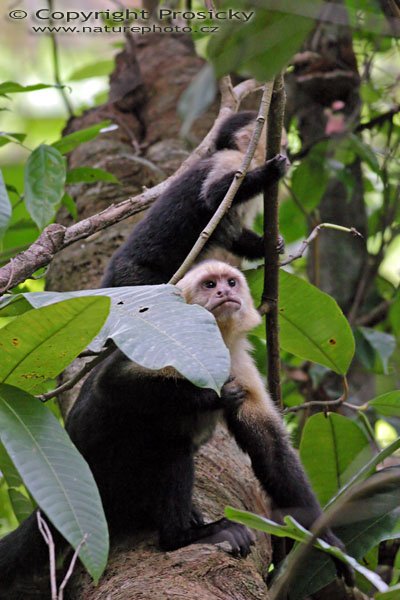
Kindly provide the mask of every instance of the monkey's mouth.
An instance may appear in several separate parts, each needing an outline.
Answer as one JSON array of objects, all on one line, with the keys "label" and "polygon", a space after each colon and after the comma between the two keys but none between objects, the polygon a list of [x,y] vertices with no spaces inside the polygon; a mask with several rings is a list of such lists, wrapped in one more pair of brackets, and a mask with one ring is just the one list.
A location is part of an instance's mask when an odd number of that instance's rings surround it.
[{"label": "monkey's mouth", "polygon": [[232,298],[226,297],[228,298],[222,298],[213,305],[212,310],[214,310],[224,305],[229,304],[234,304],[238,306],[239,307],[241,306],[241,302],[233,298]]}]

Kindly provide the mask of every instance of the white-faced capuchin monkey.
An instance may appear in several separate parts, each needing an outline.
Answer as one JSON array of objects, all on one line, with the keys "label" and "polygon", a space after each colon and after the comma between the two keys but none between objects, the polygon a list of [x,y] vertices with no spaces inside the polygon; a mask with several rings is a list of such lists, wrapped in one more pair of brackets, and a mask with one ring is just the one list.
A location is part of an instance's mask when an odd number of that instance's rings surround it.
[{"label": "white-faced capuchin monkey", "polygon": [[[199,511],[193,506],[194,456],[199,446],[209,439],[219,418],[224,416],[230,430],[242,449],[249,454],[255,474],[276,507],[295,516],[303,525],[308,526],[319,516],[321,511],[295,451],[291,447],[281,419],[268,394],[250,355],[246,333],[261,321],[253,303],[245,278],[240,271],[222,262],[212,260],[199,264],[178,283],[187,302],[203,306],[214,315],[231,356],[231,379],[223,386],[220,397],[215,391],[197,387],[171,368],[155,371],[145,369],[129,360],[120,350],[116,350],[89,375],[67,419],[66,428],[72,440],[89,464],[99,489],[106,515],[112,540],[117,536],[153,526],[158,532],[160,548],[172,550],[194,543],[211,543],[228,542],[234,555],[247,556],[254,538],[247,528],[224,519],[205,524]],[[28,581],[32,581],[35,574],[48,571],[48,549],[38,529],[35,512],[15,531],[0,541],[0,598],[9,600],[37,598],[30,595]],[[66,548],[66,543],[52,527],[58,551]],[[343,546],[329,530],[323,537],[333,545]],[[348,580],[352,576],[343,569]]]}]

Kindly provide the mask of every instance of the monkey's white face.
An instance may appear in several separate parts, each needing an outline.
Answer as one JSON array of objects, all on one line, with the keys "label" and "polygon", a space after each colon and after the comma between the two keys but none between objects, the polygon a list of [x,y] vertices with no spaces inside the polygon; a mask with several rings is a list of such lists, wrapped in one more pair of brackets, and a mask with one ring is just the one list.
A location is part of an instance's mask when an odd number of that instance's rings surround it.
[{"label": "monkey's white face", "polygon": [[241,297],[240,282],[238,278],[231,274],[210,274],[202,278],[198,283],[196,293],[196,303],[202,305],[214,315],[217,320],[230,317],[242,309],[243,298]]}]

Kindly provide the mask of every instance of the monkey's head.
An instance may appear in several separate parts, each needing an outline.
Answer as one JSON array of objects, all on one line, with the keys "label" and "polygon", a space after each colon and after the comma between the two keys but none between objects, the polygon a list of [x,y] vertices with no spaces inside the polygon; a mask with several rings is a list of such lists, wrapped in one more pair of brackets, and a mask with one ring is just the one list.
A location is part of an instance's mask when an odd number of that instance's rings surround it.
[{"label": "monkey's head", "polygon": [[[245,154],[253,134],[258,114],[256,111],[240,111],[225,119],[222,123],[218,131],[215,142],[216,151],[227,150],[238,150],[243,154]],[[265,162],[266,156],[266,128],[265,124],[258,145],[254,154],[254,162],[260,166]],[[287,139],[286,129],[282,129],[281,152],[286,155]]]},{"label": "monkey's head", "polygon": [[235,334],[243,335],[261,322],[261,318],[254,306],[246,280],[242,273],[237,269],[223,262],[215,260],[207,260],[192,269],[177,283],[187,303],[201,305],[212,313],[216,319],[221,330],[229,331],[230,335]]},{"label": "monkey's head", "polygon": [[[228,149],[229,150],[238,150],[245,155],[252,136],[257,118],[257,112],[253,111],[241,111],[227,118],[222,123],[217,134],[215,145],[217,151]],[[265,162],[266,140],[265,129],[261,135],[260,140],[254,155],[254,160],[257,165],[261,165]]]}]

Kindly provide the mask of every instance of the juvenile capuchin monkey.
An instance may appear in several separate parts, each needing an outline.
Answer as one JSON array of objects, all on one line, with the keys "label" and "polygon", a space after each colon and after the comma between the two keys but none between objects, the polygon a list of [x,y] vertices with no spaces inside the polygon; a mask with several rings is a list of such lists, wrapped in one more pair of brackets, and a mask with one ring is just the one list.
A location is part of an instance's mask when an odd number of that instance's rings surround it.
[{"label": "juvenile capuchin monkey", "polygon": [[[103,287],[167,283],[182,263],[223,199],[237,171],[241,165],[255,127],[257,113],[250,111],[242,111],[227,118],[221,125],[216,137],[215,150],[211,156],[201,159],[172,183],[147,212],[143,220],[135,226],[127,240],[114,254],[108,266],[102,282]],[[265,163],[265,135],[262,135],[253,159],[229,210],[208,241],[205,249],[199,260],[228,253],[252,260],[264,257],[264,239],[248,228],[258,210],[258,197],[263,191],[276,182],[285,174],[288,164],[287,158],[280,154]],[[280,237],[278,251],[283,250],[283,241]]]}]

